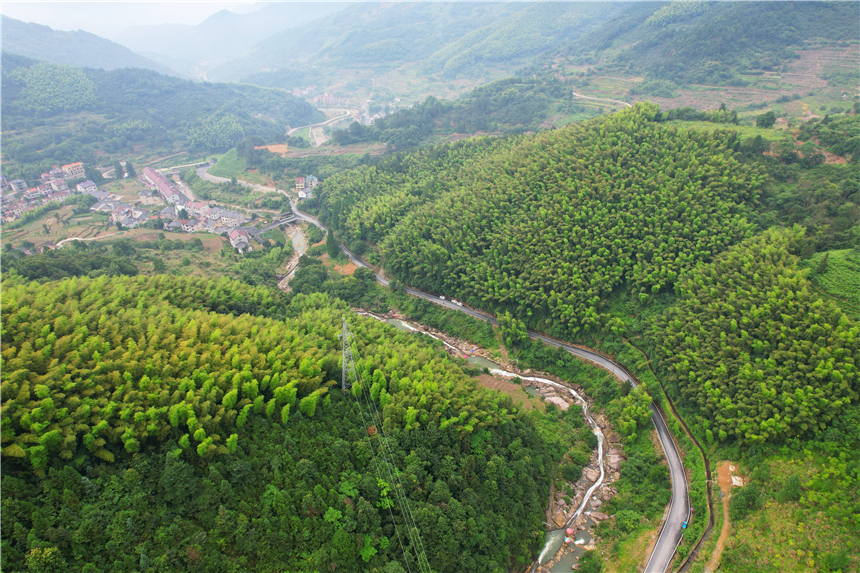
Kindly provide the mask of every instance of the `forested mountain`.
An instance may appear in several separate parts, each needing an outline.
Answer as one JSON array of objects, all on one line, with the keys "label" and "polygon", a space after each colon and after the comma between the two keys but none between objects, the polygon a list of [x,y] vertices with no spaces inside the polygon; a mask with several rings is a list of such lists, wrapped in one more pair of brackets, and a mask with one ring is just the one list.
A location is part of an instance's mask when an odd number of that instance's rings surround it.
[{"label": "forested mountain", "polygon": [[362,239],[378,244],[384,267],[392,277],[427,290],[453,295],[475,306],[499,312],[508,311],[537,329],[565,336],[600,326],[600,300],[621,283],[633,284],[645,295],[671,288],[680,273],[726,249],[750,232],[743,204],[756,199],[762,178],[755,168],[739,162],[733,152],[740,144],[735,133],[679,131],[659,124],[661,114],[657,106],[641,104],[630,110],[532,137],[469,141],[393,157],[379,164],[332,177],[325,184],[319,198],[319,213],[349,240]]},{"label": "forested mountain", "polygon": [[213,79],[234,80],[265,68],[292,68],[303,64],[343,68],[358,65],[368,65],[382,68],[397,63],[414,62],[426,58],[449,43],[457,40],[470,32],[524,9],[524,5],[512,3],[362,3],[353,5],[342,11],[297,29],[286,30],[262,41],[250,50],[215,68],[208,75]]},{"label": "forested mountain", "polygon": [[858,4],[846,2],[703,2],[692,0],[668,3],[630,3],[624,12],[572,42],[561,54],[581,63],[601,64],[609,71],[634,75],[645,74],[647,79],[670,81],[680,85],[695,83],[726,85],[744,85],[743,73],[759,74],[777,69],[798,56],[794,50],[844,42],[857,42]]},{"label": "forested mountain", "polygon": [[284,136],[286,126],[307,124],[321,119],[324,115],[307,103],[282,90],[262,88],[250,85],[198,83],[139,69],[97,70],[43,63],[4,53],[2,77],[4,146],[4,175],[37,178],[47,164],[77,161],[94,162],[94,152],[127,153],[135,146],[144,145],[167,150],[185,149],[226,150],[246,136],[259,136],[268,141],[276,141]]},{"label": "forested mountain", "polygon": [[167,75],[180,76],[178,72],[166,66],[144,57],[123,46],[85,31],[64,31],[54,30],[49,27],[33,23],[27,23],[2,15],[2,51],[52,63],[98,69],[111,70],[119,68],[139,68],[152,70]]},{"label": "forested mountain", "polygon": [[234,80],[265,68],[296,68],[303,64],[341,70],[362,67],[385,69],[405,64],[421,64],[423,74],[442,74],[447,78],[461,74],[482,76],[483,66],[501,64],[510,68],[527,63],[531,57],[551,47],[556,49],[619,12],[622,5],[593,3],[538,3],[534,4],[485,2],[475,3],[448,2],[408,3],[367,3],[357,4],[300,28],[287,30],[264,40],[247,52],[213,69],[208,77],[217,79]]},{"label": "forested mountain", "polygon": [[369,126],[354,123],[346,129],[334,131],[332,138],[335,142],[343,145],[365,141],[382,141],[391,149],[402,149],[423,144],[432,136],[486,132],[501,133],[515,133],[539,130],[553,116],[566,123],[596,115],[598,110],[578,105],[573,99],[571,90],[557,79],[520,78],[515,77],[497,81],[477,88],[452,102],[429,97],[423,102],[376,120]]},{"label": "forested mountain", "polygon": [[653,333],[667,374],[666,379],[684,405],[697,409],[709,440],[756,443],[810,435],[829,426],[850,403],[856,403],[860,397],[860,382],[855,365],[860,361],[860,328],[831,302],[825,300],[797,267],[791,249],[797,250],[803,236],[802,229],[769,232],[746,241],[685,276],[677,286],[682,302],[669,311]]},{"label": "forested mountain", "polygon": [[267,37],[287,29],[294,29],[344,9],[349,4],[334,2],[276,2],[267,4],[261,3],[259,8],[242,14],[223,9],[197,25],[167,24],[142,26],[136,25],[123,30],[115,36],[116,41],[141,54],[145,54],[159,62],[165,63],[186,74],[196,76],[207,69],[248,50]]},{"label": "forested mountain", "polygon": [[[434,571],[491,571],[523,566],[536,549],[551,467],[571,446],[542,438],[528,414],[518,412],[507,396],[478,388],[445,353],[428,345],[429,341],[356,316],[352,320],[365,387],[341,394],[338,331],[347,307],[322,295],[286,297],[280,292],[224,280],[154,277],[76,278],[41,284],[10,276],[3,281],[3,570],[172,571],[221,568],[403,572],[413,562],[415,549],[404,538],[402,508],[392,500],[393,486],[374,472],[372,447],[383,429]],[[546,423],[587,439],[590,431],[576,414],[547,418]],[[383,428],[364,426],[360,410],[374,401],[384,414]],[[239,302],[243,315],[231,314]]]}]

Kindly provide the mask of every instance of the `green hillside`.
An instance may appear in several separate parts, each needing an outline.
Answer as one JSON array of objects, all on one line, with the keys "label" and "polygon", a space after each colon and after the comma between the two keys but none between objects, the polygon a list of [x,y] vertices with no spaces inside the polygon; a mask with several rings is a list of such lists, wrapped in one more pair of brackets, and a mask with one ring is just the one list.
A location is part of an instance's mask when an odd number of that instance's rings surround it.
[{"label": "green hillside", "polygon": [[173,76],[181,76],[178,72],[134,52],[126,47],[82,30],[70,31],[54,30],[47,26],[24,22],[2,15],[2,28],[3,32],[2,47],[3,52],[53,63],[81,67],[109,70],[120,68],[137,68],[146,69]]},{"label": "green hillside", "polygon": [[491,133],[500,134],[536,131],[550,126],[565,125],[574,121],[593,117],[599,114],[599,108],[574,101],[570,89],[557,79],[509,78],[478,87],[453,102],[430,97],[423,102],[374,121],[372,125],[366,126],[355,123],[345,129],[333,131],[332,138],[335,143],[345,145],[359,142],[378,141],[386,143],[389,149],[401,149],[431,143],[442,137],[458,134]]},{"label": "green hillside", "polygon": [[776,70],[797,57],[795,50],[858,41],[856,24],[858,11],[855,3],[793,2],[698,2],[694,0],[669,4],[645,3],[633,4],[622,14],[576,40],[564,52],[573,60],[580,59],[593,63],[600,62],[607,70],[634,75],[645,74],[649,79],[670,81],[679,84],[743,85],[752,79],[742,74],[759,75],[763,72]]},{"label": "green hillside", "polygon": [[[570,447],[570,439],[586,441],[590,431],[577,415],[549,417],[542,422],[553,437],[545,440],[531,417],[518,412],[506,395],[479,388],[442,350],[419,338],[366,318],[351,317],[365,387],[344,395],[339,391],[340,347],[337,337],[346,306],[321,295],[286,298],[282,293],[225,280],[160,277],[75,278],[41,285],[8,276],[3,283],[3,570],[172,571],[199,569],[402,571],[414,563],[415,548],[404,540],[402,506],[393,502],[390,479],[376,473],[371,448],[383,429],[434,571],[490,571],[524,566],[537,548],[551,468]],[[382,428],[367,428],[360,412],[372,402],[385,414]],[[232,315],[230,308],[240,300],[245,313]],[[571,438],[557,444],[559,432]]]},{"label": "green hillside", "polygon": [[860,331],[834,304],[825,301],[796,267],[789,249],[803,238],[801,234],[785,231],[768,233],[746,241],[685,277],[677,287],[681,301],[659,324],[654,335],[669,383],[681,404],[697,409],[709,442],[731,440],[744,444],[784,439],[825,429],[840,413],[845,406],[860,399],[860,383],[854,366],[860,359]]},{"label": "green hillside", "polygon": [[253,48],[214,68],[208,77],[231,80],[246,77],[271,85],[267,77],[282,73],[278,70],[315,67],[326,75],[329,84],[339,81],[334,74],[368,69],[382,71],[405,65],[415,65],[421,76],[439,74],[446,79],[461,75],[486,77],[487,66],[500,65],[510,72],[546,49],[559,48],[622,10],[619,4],[569,3],[541,3],[535,4],[484,2],[436,2],[432,3],[357,4],[301,27],[286,30],[263,40]]},{"label": "green hillside", "polygon": [[180,150],[214,151],[229,149],[244,137],[256,136],[270,142],[284,137],[285,126],[306,124],[323,119],[323,114],[307,103],[283,91],[249,85],[197,83],[139,69],[95,70],[48,64],[3,53],[3,173],[9,178],[36,179],[47,164],[80,161],[94,164],[97,151],[117,158],[139,153],[141,149],[168,153]]},{"label": "green hillside", "polygon": [[672,288],[678,274],[741,240],[752,228],[745,218],[745,202],[754,201],[763,180],[755,168],[740,163],[732,152],[740,143],[735,133],[678,131],[660,124],[657,106],[641,104],[625,112],[526,138],[471,141],[405,155],[328,179],[319,195],[319,213],[349,240],[362,239],[378,245],[384,269],[394,278],[430,291],[449,294],[472,305],[497,312],[509,311],[534,328],[564,336],[602,326],[599,302],[620,284],[634,285],[645,296]]}]

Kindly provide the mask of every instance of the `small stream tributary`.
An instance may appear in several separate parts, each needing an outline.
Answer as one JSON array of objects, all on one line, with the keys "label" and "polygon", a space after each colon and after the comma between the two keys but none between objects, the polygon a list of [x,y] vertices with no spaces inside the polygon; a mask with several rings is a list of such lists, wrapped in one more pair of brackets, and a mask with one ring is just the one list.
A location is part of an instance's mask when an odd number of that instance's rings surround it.
[{"label": "small stream tributary", "polygon": [[[598,463],[600,475],[597,481],[588,489],[575,513],[567,521],[564,527],[548,532],[545,538],[545,545],[531,571],[535,571],[537,567],[551,560],[565,543],[566,530],[586,511],[586,518],[583,524],[586,529],[575,531],[571,540],[572,550],[563,556],[550,570],[554,573],[570,570],[584,552],[584,547],[592,544],[593,539],[589,532],[593,522],[586,510],[592,500],[593,494],[605,481],[605,473],[603,461],[605,436],[589,412],[586,400],[575,390],[549,379],[518,374],[504,370],[502,366],[482,356],[473,355],[465,357],[467,361],[483,368],[487,368],[492,375],[507,378],[518,377],[522,380],[536,381],[553,386],[564,392],[568,392],[581,407],[584,419],[598,438]],[[374,315],[360,313],[384,321],[401,330],[421,333],[441,341],[441,339],[398,319],[383,319]],[[533,396],[541,397],[535,388],[529,386],[524,389]],[[445,346],[460,351],[455,347],[442,340]]]}]

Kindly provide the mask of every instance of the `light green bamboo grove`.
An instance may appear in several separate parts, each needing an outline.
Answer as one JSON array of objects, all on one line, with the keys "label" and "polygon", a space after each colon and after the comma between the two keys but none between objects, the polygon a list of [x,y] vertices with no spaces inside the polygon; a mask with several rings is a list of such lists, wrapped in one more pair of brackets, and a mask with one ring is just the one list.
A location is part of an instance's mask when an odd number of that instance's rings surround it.
[{"label": "light green bamboo grove", "polygon": [[708,440],[756,443],[813,434],[827,427],[843,409],[860,396],[860,379],[856,370],[860,359],[860,328],[831,302],[825,300],[806,279],[807,271],[798,270],[788,248],[802,238],[802,227],[791,230],[772,230],[746,241],[685,276],[676,287],[683,301],[669,311],[657,326],[654,334],[663,363],[668,372],[667,380],[680,394],[682,402],[698,411]]},{"label": "light green bamboo grove", "polygon": [[[325,402],[329,386],[339,377],[338,324],[347,307],[320,295],[296,298],[289,307],[294,316],[280,320],[249,315],[236,316],[209,311],[242,301],[242,305],[273,306],[279,293],[226,280],[218,282],[164,276],[74,279],[41,285],[14,278],[3,281],[2,422],[3,456],[28,459],[36,473],[42,476],[50,456],[71,459],[89,455],[111,462],[120,446],[130,454],[140,450],[142,441],[177,438],[182,448],[193,448],[202,459],[235,451],[238,432],[252,416],[264,416],[278,423],[286,423],[293,411],[311,418]],[[478,389],[445,355],[402,335],[382,334],[382,326],[359,318],[355,328],[363,343],[361,368],[372,393],[384,410],[386,428],[419,428],[431,422],[466,434],[515,419],[510,399]]]},{"label": "light green bamboo grove", "polygon": [[679,131],[661,124],[659,108],[651,104],[640,104],[626,111],[535,136],[488,141],[478,140],[395,157],[374,166],[340,174],[327,180],[321,194],[320,214],[348,240],[362,239],[377,243],[384,267],[392,277],[424,289],[457,296],[475,306],[501,312],[508,311],[532,327],[569,337],[603,324],[600,301],[617,285],[629,281],[645,296],[671,287],[680,273],[712,257],[747,236],[752,226],[745,220],[745,203],[755,199],[763,178],[754,167],[741,164],[733,155],[739,142],[734,132]]}]

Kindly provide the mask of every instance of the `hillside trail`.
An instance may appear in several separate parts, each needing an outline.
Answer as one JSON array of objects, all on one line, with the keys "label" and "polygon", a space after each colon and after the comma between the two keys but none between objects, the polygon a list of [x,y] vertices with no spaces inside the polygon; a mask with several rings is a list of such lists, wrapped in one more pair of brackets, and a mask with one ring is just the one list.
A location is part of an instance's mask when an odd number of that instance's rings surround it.
[{"label": "hillside trail", "polygon": [[723,513],[723,522],[720,534],[712,554],[704,569],[704,573],[710,573],[716,571],[727,542],[730,533],[731,527],[729,512],[729,505],[733,483],[741,478],[733,478],[733,473],[737,467],[731,462],[725,461],[719,463],[717,466],[718,483],[720,488]]}]

